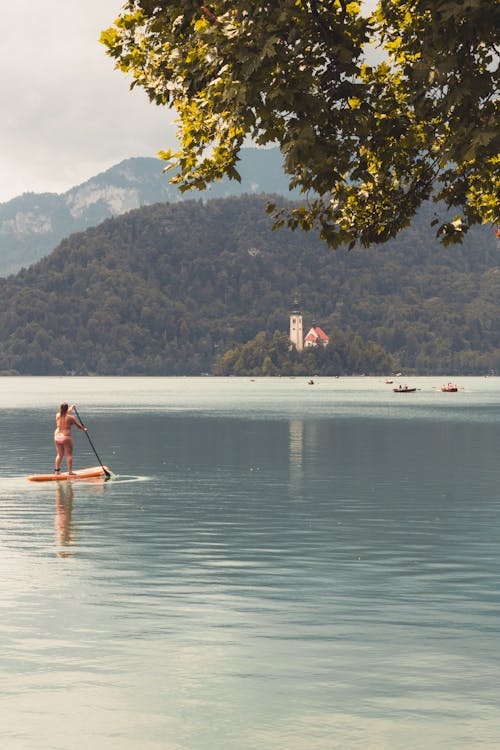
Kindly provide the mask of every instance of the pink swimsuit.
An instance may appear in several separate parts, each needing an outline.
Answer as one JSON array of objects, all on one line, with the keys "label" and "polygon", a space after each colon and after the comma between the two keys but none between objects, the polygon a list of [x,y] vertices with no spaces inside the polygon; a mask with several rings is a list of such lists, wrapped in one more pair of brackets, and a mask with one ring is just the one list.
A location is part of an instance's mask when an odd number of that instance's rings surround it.
[{"label": "pink swimsuit", "polygon": [[[71,434],[66,434],[59,429],[57,426],[54,435],[54,439],[56,443],[60,445],[64,444],[68,440],[72,440]],[[67,426],[66,419],[65,417],[64,422],[64,426]]]}]

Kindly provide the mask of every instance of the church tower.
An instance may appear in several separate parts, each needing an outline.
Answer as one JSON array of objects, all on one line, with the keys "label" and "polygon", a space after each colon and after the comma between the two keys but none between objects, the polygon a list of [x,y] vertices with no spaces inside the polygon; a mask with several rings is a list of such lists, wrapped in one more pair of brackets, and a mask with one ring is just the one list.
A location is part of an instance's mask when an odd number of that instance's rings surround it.
[{"label": "church tower", "polygon": [[303,351],[303,322],[302,315],[298,308],[298,304],[295,300],[295,308],[290,315],[290,340],[291,342],[299,352]]}]

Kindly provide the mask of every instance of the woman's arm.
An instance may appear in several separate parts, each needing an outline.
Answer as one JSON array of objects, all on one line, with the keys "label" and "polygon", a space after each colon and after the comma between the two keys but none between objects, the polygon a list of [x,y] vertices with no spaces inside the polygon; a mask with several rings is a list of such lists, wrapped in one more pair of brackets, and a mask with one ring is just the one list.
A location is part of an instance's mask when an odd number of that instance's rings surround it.
[{"label": "woman's arm", "polygon": [[[80,423],[74,416],[70,416],[69,418],[71,422],[71,426],[75,426],[79,429],[83,431],[87,432],[87,428],[80,424]],[[69,408],[68,411],[69,413]]]}]

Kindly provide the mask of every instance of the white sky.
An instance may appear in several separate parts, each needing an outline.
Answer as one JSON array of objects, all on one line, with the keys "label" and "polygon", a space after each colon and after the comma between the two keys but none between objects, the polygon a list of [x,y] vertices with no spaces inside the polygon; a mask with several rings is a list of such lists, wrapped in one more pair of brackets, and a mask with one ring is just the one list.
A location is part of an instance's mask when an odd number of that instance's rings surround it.
[{"label": "white sky", "polygon": [[[63,192],[124,159],[134,156],[155,156],[159,150],[176,145],[174,113],[150,103],[142,89],[129,90],[129,78],[114,69],[114,63],[98,40],[102,30],[110,26],[119,14],[122,0],[0,0],[2,35],[0,47],[0,203],[26,192]],[[366,7],[374,6],[376,0],[364,0]]]},{"label": "white sky", "polygon": [[176,145],[172,111],[150,103],[141,89],[130,91],[128,78],[114,68],[114,61],[106,55],[104,46],[98,42],[101,31],[113,23],[121,8],[121,0],[24,0],[20,3],[1,0],[2,40],[0,46],[0,203],[25,192],[62,192],[130,156],[155,156],[160,149]]}]

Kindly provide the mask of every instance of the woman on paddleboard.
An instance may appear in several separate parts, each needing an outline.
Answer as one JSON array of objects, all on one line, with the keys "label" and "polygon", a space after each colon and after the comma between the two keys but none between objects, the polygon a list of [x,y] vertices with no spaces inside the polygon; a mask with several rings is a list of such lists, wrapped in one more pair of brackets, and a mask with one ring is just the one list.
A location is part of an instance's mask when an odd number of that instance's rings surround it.
[{"label": "woman on paddleboard", "polygon": [[75,405],[68,407],[68,403],[62,403],[56,416],[56,429],[54,435],[54,439],[56,451],[55,468],[55,473],[59,473],[63,457],[65,456],[68,470],[68,474],[73,474],[72,468],[73,450],[73,441],[71,432],[71,428],[75,426],[79,429],[86,432],[87,428],[82,425],[69,413],[75,409]]}]

